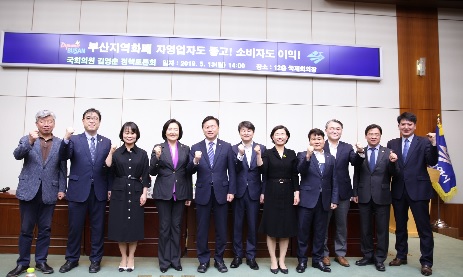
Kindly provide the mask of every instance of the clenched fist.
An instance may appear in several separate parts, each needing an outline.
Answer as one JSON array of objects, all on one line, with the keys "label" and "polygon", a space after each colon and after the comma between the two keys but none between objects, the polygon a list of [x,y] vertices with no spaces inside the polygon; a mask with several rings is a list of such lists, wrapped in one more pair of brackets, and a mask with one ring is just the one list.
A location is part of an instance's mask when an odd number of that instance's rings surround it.
[{"label": "clenched fist", "polygon": [[75,132],[74,128],[70,127],[68,127],[67,129],[66,127],[66,131],[65,134],[63,138],[65,140],[69,140],[71,136]]},{"label": "clenched fist", "polygon": [[202,156],[202,152],[200,151],[195,151],[194,163],[197,164],[198,164]]},{"label": "clenched fist", "polygon": [[33,144],[39,136],[39,132],[38,130],[34,130],[30,132],[29,135],[29,141],[30,145],[34,145]]},{"label": "clenched fist", "polygon": [[364,153],[364,149],[362,145],[361,146],[360,142],[357,142],[356,145],[355,144],[358,153]]},{"label": "clenched fist", "polygon": [[243,144],[239,144],[238,147],[239,153],[241,156],[244,155],[245,151],[244,145]]},{"label": "clenched fist", "polygon": [[159,159],[162,152],[162,147],[160,145],[156,145],[153,150],[155,152],[157,159]]}]

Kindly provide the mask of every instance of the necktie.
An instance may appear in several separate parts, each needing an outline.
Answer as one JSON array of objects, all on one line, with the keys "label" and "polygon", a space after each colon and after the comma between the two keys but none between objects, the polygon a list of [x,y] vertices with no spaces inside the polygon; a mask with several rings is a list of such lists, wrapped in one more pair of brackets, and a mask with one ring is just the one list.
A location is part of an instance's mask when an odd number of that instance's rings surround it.
[{"label": "necktie", "polygon": [[403,154],[403,158],[404,162],[406,160],[409,148],[409,142],[408,137],[407,139],[405,139],[404,143]]},{"label": "necktie", "polygon": [[95,151],[96,153],[95,139],[93,136],[91,139],[90,150],[91,157],[93,164],[95,161]]},{"label": "necktie", "polygon": [[324,163],[319,163],[320,172],[323,174],[324,169],[325,165]]},{"label": "necktie", "polygon": [[214,158],[214,152],[213,145],[214,147],[214,142],[209,142],[209,146],[208,151],[207,153],[209,158],[211,168],[213,166]]},{"label": "necktie", "polygon": [[376,148],[370,148],[371,152],[370,159],[369,158],[369,163],[370,171],[372,172],[374,171],[376,160],[375,162],[376,157],[375,156],[375,152]]}]

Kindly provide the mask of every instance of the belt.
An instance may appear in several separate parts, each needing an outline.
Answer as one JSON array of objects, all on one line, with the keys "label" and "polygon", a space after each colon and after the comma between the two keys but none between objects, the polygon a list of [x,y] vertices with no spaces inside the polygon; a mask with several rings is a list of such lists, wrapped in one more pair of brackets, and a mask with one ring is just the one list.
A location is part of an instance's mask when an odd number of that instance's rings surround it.
[{"label": "belt", "polygon": [[286,183],[291,183],[292,181],[292,179],[269,179],[266,181],[277,182],[281,184]]}]

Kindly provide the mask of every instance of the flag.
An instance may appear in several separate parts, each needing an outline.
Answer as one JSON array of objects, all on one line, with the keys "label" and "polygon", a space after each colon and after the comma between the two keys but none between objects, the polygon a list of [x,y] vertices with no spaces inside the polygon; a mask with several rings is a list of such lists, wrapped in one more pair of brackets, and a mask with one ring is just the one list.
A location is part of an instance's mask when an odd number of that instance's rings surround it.
[{"label": "flag", "polygon": [[435,133],[436,133],[436,145],[438,149],[438,164],[432,168],[439,170],[440,174],[438,182],[432,182],[433,187],[444,202],[450,201],[457,192],[456,181],[455,175],[446,143],[444,135],[444,131],[441,123],[439,117],[438,120]]}]

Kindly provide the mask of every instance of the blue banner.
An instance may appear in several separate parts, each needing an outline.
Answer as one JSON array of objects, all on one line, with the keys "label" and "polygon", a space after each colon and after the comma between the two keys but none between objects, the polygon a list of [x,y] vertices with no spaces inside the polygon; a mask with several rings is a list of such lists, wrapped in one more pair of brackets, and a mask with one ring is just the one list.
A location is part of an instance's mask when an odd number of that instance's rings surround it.
[{"label": "blue banner", "polygon": [[9,66],[102,69],[135,70],[190,71],[294,76],[311,77],[381,80],[381,49],[377,47],[345,46],[278,42],[201,38],[114,35],[70,34],[4,32],[2,40],[1,65],[5,67]]},{"label": "blue banner", "polygon": [[439,120],[436,129],[436,143],[438,150],[439,157],[437,166],[432,167],[440,171],[440,175],[438,183],[433,182],[432,185],[443,201],[448,202],[457,193],[456,180],[455,174],[453,168],[444,135],[444,131],[442,126]]}]

